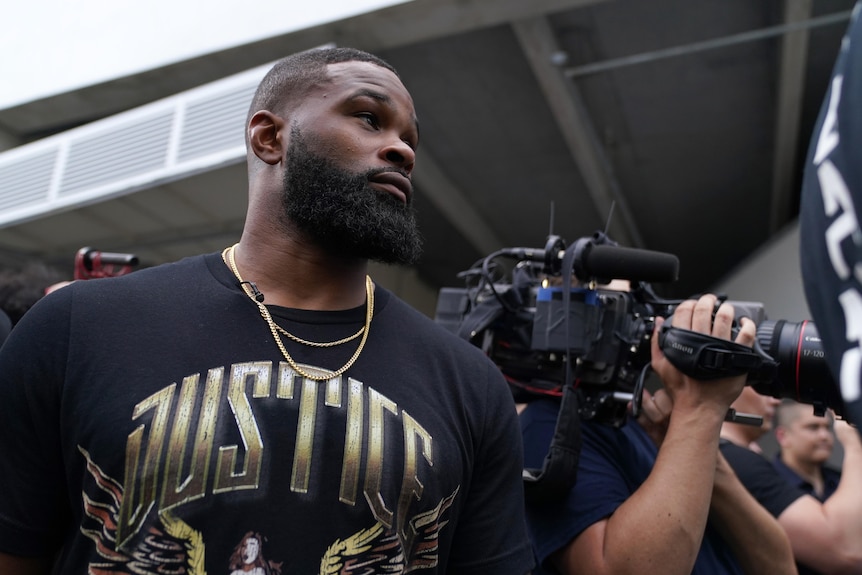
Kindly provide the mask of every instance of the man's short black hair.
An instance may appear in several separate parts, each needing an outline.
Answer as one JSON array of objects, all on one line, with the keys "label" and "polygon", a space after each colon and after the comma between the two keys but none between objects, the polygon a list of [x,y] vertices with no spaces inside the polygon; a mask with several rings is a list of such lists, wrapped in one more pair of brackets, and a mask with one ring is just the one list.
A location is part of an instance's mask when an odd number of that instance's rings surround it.
[{"label": "man's short black hair", "polygon": [[284,104],[288,104],[302,97],[313,87],[326,81],[326,67],[331,64],[353,61],[366,62],[380,66],[399,76],[395,68],[379,57],[364,51],[347,47],[335,47],[333,48],[315,48],[287,56],[276,62],[259,84],[251,103],[248,118],[261,109],[274,111]]}]

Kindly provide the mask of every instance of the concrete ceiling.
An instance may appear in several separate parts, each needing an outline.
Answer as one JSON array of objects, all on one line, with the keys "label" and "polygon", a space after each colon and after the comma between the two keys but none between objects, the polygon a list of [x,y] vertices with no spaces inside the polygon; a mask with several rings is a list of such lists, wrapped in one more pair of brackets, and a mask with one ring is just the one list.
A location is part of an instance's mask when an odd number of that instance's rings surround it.
[{"label": "concrete ceiling", "polygon": [[[26,143],[187,90],[276,59],[285,54],[331,42],[376,52],[395,65],[414,98],[422,126],[422,141],[415,174],[416,202],[426,246],[417,274],[434,288],[460,284],[455,275],[480,257],[505,246],[543,247],[550,231],[571,242],[602,228],[623,245],[675,253],[681,261],[679,281],[655,287],[666,296],[685,296],[709,289],[796,218],[804,154],[854,0],[416,0],[405,4],[220,52],[0,111],[0,140],[12,145]],[[218,250],[238,239],[246,206],[245,166],[237,164],[0,229],[0,266],[35,257],[70,268],[74,253],[83,245],[138,254],[146,266],[191,254]]]}]

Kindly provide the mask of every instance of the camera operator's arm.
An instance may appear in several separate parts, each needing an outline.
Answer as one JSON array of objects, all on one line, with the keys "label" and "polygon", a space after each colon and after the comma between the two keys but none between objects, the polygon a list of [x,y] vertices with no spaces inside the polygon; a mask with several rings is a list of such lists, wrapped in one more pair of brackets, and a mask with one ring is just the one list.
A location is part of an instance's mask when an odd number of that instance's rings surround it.
[{"label": "camera operator's arm", "polygon": [[[778,573],[795,573],[796,569],[789,539],[777,521],[747,490],[720,451],[717,458],[710,511],[711,522],[734,553],[744,572],[749,575],[759,574],[770,575]],[[644,392],[643,409],[638,421],[658,446],[662,444],[673,402],[664,390],[659,389],[654,395]]]},{"label": "camera operator's arm", "polygon": [[[660,319],[652,343],[653,367],[661,378],[673,402],[670,420],[655,463],[647,479],[612,515],[589,526],[552,558],[562,573],[638,573],[687,574],[691,572],[701,545],[710,508],[721,424],[729,406],[744,386],[744,376],[703,383],[692,379],[678,371],[663,355],[656,343]],[[709,295],[678,305],[673,317],[673,327],[689,329],[729,340],[733,316],[732,305],[722,304],[713,323],[712,315],[716,298]],[[736,341],[750,346],[755,336],[754,324],[746,323]]]},{"label": "camera operator's arm", "polygon": [[835,492],[823,504],[809,494],[800,497],[779,514],[778,519],[790,538],[792,546],[798,560],[825,574],[862,573],[862,473],[862,445],[857,429],[842,421],[835,421],[835,432],[844,449],[844,456],[841,478]]},{"label": "camera operator's arm", "polygon": [[741,482],[726,459],[719,452],[717,463],[710,516],[714,525],[728,544],[747,575],[761,574],[766,575],[797,572],[790,541],[782,528],[772,515],[752,496]]}]

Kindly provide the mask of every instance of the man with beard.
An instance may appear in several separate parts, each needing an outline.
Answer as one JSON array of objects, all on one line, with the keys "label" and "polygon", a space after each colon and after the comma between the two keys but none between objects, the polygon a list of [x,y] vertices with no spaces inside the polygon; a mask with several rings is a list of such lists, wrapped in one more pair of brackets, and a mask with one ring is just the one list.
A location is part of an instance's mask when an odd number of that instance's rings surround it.
[{"label": "man with beard", "polygon": [[368,259],[409,265],[420,255],[411,181],[419,127],[411,97],[390,65],[363,51],[339,48],[302,52],[279,61],[263,79],[253,99],[247,123],[249,205],[241,241],[219,253],[198,256],[119,277],[75,283],[44,298],[27,315],[0,354],[0,573],[64,573],[220,573],[230,564],[235,542],[251,531],[267,542],[267,559],[286,573],[339,573],[361,568],[363,573],[527,573],[533,565],[524,524],[520,436],[512,397],[499,370],[478,350],[413,309],[368,277]]}]

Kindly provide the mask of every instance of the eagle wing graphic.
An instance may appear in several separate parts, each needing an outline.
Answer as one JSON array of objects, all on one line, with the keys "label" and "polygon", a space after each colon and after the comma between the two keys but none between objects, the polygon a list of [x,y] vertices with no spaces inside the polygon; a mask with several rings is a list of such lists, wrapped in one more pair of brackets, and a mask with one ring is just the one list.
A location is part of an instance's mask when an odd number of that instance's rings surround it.
[{"label": "eagle wing graphic", "polygon": [[419,569],[432,568],[437,566],[439,554],[439,533],[448,523],[448,519],[443,518],[444,514],[452,505],[459,491],[460,485],[451,495],[441,500],[435,508],[415,516],[410,522],[411,529],[416,534],[411,545],[410,558],[403,572],[407,573]]},{"label": "eagle wing graphic", "polygon": [[361,530],[344,540],[338,539],[329,547],[321,560],[319,575],[372,575],[376,573],[391,573],[398,574],[403,573],[403,552],[397,536],[394,531],[384,530],[384,526],[379,522],[370,528]]},{"label": "eagle wing graphic", "polygon": [[83,535],[92,540],[101,561],[89,565],[89,575],[206,575],[204,568],[204,547],[200,533],[169,513],[162,513],[158,524],[150,528],[130,554],[116,548],[116,535],[118,520],[124,492],[123,486],[105,473],[91,458],[88,452],[79,445],[79,450],[86,459],[88,470],[98,489],[98,501],[82,492],[84,511],[87,518],[80,528]]},{"label": "eagle wing graphic", "polygon": [[450,496],[441,500],[436,507],[413,517],[409,522],[410,530],[413,536],[408,542],[400,537],[395,529],[387,528],[379,522],[370,528],[364,529],[343,540],[337,540],[329,547],[321,560],[319,575],[346,575],[403,574],[419,569],[433,568],[438,565],[439,549],[439,533],[448,523],[448,519],[444,519],[444,515],[456,498],[459,487]]}]

